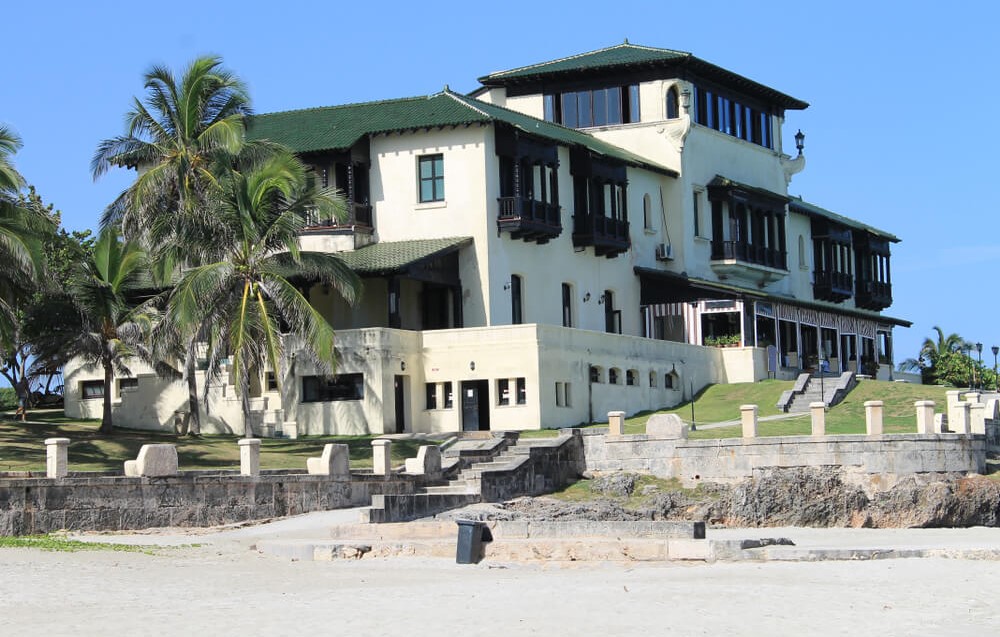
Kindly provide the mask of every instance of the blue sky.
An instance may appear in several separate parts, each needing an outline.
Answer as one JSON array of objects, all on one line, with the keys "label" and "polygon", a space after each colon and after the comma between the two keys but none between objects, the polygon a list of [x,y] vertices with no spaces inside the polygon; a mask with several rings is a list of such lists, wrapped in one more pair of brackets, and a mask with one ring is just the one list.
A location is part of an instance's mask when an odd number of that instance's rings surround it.
[{"label": "blue sky", "polygon": [[842,2],[824,5],[808,2],[654,2],[614,3],[464,2],[378,3],[219,2],[119,3],[99,1],[84,3],[16,2],[4,9],[5,74],[0,86],[0,122],[14,128],[25,141],[15,164],[45,199],[62,210],[69,229],[95,228],[102,209],[129,183],[130,174],[117,171],[93,183],[88,162],[100,140],[123,132],[123,117],[133,97],[142,95],[141,75],[155,62],[180,70],[196,55],[216,53],[249,84],[257,112],[264,112],[433,93],[447,83],[454,91],[474,90],[480,75],[617,44],[622,41],[683,50],[811,103],[805,111],[789,113],[785,127],[786,140],[800,127],[806,134],[807,169],[794,178],[789,191],[834,211],[892,232],[904,240],[893,247],[894,304],[886,313],[913,321],[913,329],[896,329],[896,360],[914,355],[935,324],[986,346],[1000,343],[993,287],[1000,264],[1000,230],[994,181],[1000,144],[1000,84],[996,82],[998,6],[988,2]]}]

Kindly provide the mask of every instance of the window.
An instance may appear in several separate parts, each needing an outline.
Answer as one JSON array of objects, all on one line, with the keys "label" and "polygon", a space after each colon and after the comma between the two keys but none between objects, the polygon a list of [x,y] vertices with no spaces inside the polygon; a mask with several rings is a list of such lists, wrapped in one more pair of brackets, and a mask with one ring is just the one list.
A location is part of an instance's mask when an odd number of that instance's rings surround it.
[{"label": "window", "polygon": [[628,86],[616,86],[554,94],[548,94],[543,97],[543,115],[546,120],[556,122],[571,128],[581,128],[639,122],[639,88],[637,84]]},{"label": "window", "polygon": [[522,285],[522,277],[518,275],[512,275],[510,281],[512,324],[519,324],[523,323]]},{"label": "window", "polygon": [[637,386],[638,382],[638,375],[636,370],[626,370],[626,386]]},{"label": "window", "polygon": [[671,86],[668,90],[666,96],[666,119],[675,119],[679,117],[679,98],[677,88],[676,86]]},{"label": "window", "polygon": [[444,403],[444,408],[449,409],[453,408],[453,395],[452,382],[449,381],[444,383],[443,382]]},{"label": "window", "polygon": [[664,379],[664,387],[667,389],[679,389],[679,377],[675,370],[670,372],[665,374]]},{"label": "window", "polygon": [[271,392],[278,391],[279,387],[275,373],[273,372],[266,372],[265,377],[265,385],[266,391]]},{"label": "window", "polygon": [[610,368],[609,371],[608,380],[609,384],[619,384],[619,379],[620,371],[616,368]]},{"label": "window", "polygon": [[[770,115],[763,110],[708,90],[698,87],[692,95],[694,116],[696,123],[767,148],[773,148],[771,139],[772,135]],[[671,97],[668,91],[667,100],[667,110],[669,119]]]},{"label": "window", "polygon": [[443,166],[443,154],[419,156],[419,199],[420,203],[428,202],[445,201]]},{"label": "window", "polygon": [[653,230],[651,203],[651,197],[647,192],[643,197],[644,230]]},{"label": "window", "polygon": [[692,193],[693,209],[693,222],[694,236],[698,237],[702,236],[701,223],[701,208],[700,203],[702,191],[699,189],[694,189]]},{"label": "window", "polygon": [[510,404],[510,396],[509,379],[497,379],[497,389],[498,405],[504,406]]},{"label": "window", "polygon": [[518,405],[522,405],[526,404],[526,379],[522,377],[515,379],[516,395],[516,402]]},{"label": "window", "polygon": [[807,264],[806,253],[806,247],[805,240],[803,235],[799,235],[798,238],[799,267],[802,269],[808,268]]},{"label": "window", "polygon": [[562,325],[565,327],[573,327],[572,312],[572,286],[568,283],[562,283]]},{"label": "window", "polygon": [[93,380],[91,381],[83,381],[81,384],[81,395],[82,399],[100,399],[104,397],[104,380]]},{"label": "window", "polygon": [[657,388],[657,373],[654,371],[649,371],[649,388]]},{"label": "window", "polygon": [[136,390],[138,386],[138,378],[123,378],[118,380],[119,396],[125,393]]},{"label": "window", "polygon": [[302,402],[327,402],[361,400],[364,396],[364,385],[363,374],[356,373],[354,374],[343,374],[332,376],[306,376],[302,378]]},{"label": "window", "polygon": [[425,383],[425,390],[426,394],[425,403],[425,409],[430,410],[437,409],[437,383]]},{"label": "window", "polygon": [[622,334],[621,317],[621,310],[615,308],[614,293],[610,290],[606,290],[602,296],[601,302],[604,306],[606,329],[606,333]]},{"label": "window", "polygon": [[589,371],[589,378],[591,383],[602,383],[603,371],[601,367],[597,366],[590,366]]}]

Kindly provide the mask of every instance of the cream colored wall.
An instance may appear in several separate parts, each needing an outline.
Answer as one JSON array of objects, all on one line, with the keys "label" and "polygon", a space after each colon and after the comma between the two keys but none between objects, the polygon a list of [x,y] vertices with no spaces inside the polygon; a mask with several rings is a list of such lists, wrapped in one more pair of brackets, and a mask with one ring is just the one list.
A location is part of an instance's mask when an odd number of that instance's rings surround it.
[{"label": "cream colored wall", "polygon": [[544,98],[540,95],[515,96],[517,97],[506,96],[505,103],[499,104],[509,109],[523,113],[539,119],[544,119]]},{"label": "cream colored wall", "polygon": [[[496,196],[487,193],[488,167],[496,166],[492,127],[471,126],[462,128],[376,137],[371,141],[372,171],[371,181],[377,239],[384,242],[447,237],[470,236],[475,240],[472,249],[462,250],[459,267],[464,291],[463,315],[466,325],[488,325],[489,283],[487,270],[482,264],[487,264],[486,237],[495,232]],[[419,203],[418,188],[418,157],[437,153],[443,154],[444,167],[445,202]]]}]

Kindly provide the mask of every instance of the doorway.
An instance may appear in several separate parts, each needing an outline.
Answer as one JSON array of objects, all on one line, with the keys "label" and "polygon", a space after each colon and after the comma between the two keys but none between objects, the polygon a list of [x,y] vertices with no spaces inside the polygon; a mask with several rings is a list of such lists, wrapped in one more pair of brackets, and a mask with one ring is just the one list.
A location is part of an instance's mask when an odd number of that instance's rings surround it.
[{"label": "doorway", "polygon": [[462,405],[462,431],[489,431],[490,425],[489,380],[472,380],[470,381],[462,381],[461,385]]},{"label": "doorway", "polygon": [[405,376],[397,375],[394,376],[395,416],[395,433],[404,433],[406,428],[405,419]]}]

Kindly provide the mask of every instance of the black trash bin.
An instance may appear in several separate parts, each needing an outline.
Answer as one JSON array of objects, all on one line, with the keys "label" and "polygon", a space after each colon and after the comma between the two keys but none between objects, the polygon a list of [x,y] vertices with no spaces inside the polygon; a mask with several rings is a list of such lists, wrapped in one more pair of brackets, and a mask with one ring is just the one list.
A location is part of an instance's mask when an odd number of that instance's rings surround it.
[{"label": "black trash bin", "polygon": [[491,541],[492,537],[489,530],[483,522],[472,520],[455,520],[459,527],[457,545],[456,562],[460,564],[476,564],[483,558],[483,542]]}]

